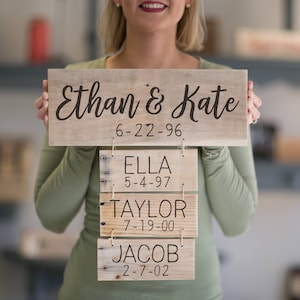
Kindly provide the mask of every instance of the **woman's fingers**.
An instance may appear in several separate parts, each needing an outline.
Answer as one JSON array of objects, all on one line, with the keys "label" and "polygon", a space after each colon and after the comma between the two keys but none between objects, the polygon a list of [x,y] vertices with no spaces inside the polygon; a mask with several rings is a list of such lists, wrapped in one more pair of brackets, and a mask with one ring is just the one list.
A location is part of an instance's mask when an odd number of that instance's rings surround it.
[{"label": "woman's fingers", "polygon": [[38,119],[43,120],[45,126],[47,127],[48,125],[48,80],[43,80],[42,84],[43,86],[43,91],[40,97],[36,99],[34,104],[37,111],[36,115]]},{"label": "woman's fingers", "polygon": [[260,113],[259,108],[261,107],[262,103],[262,102],[261,98],[256,95],[253,90],[253,85],[254,87],[253,81],[249,81],[248,84],[248,124],[254,123],[258,122],[257,121],[260,117]]}]

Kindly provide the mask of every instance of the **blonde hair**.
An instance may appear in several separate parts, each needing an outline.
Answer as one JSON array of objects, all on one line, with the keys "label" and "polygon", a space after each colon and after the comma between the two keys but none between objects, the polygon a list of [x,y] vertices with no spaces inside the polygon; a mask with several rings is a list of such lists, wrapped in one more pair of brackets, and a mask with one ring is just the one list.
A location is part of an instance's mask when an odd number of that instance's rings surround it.
[{"label": "blonde hair", "polygon": [[[202,0],[193,0],[190,8],[186,8],[182,17],[178,24],[177,31],[176,42],[178,48],[184,51],[199,51],[203,49],[203,45],[206,37],[206,27]],[[102,13],[99,25],[99,31],[101,38],[104,54],[114,53],[120,50],[126,38],[126,21],[121,7],[117,7],[112,0],[107,0]]]}]

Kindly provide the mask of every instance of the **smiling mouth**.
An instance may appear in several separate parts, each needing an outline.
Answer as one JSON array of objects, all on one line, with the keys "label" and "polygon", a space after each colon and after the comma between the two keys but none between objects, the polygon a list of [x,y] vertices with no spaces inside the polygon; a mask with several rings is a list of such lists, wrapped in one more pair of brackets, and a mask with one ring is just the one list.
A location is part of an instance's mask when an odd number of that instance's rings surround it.
[{"label": "smiling mouth", "polygon": [[145,2],[143,3],[139,6],[139,7],[146,11],[160,11],[166,8],[167,6],[164,4],[157,2]]}]

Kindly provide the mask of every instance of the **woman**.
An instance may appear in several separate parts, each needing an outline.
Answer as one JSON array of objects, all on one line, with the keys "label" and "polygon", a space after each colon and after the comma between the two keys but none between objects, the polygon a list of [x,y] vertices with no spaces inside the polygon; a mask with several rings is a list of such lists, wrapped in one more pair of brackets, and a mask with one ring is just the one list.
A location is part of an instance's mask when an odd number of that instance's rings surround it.
[{"label": "woman", "polygon": [[[242,233],[251,223],[257,203],[257,186],[250,143],[247,147],[208,147],[199,149],[199,170],[198,237],[196,241],[196,279],[192,281],[177,281],[97,282],[97,272],[96,243],[99,236],[99,214],[97,209],[99,189],[99,169],[97,153],[100,147],[49,147],[46,137],[36,181],[35,194],[36,209],[43,225],[48,229],[55,232],[63,232],[83,204],[86,212],[83,230],[73,250],[65,271],[64,281],[60,291],[59,300],[128,299],[175,299],[203,300],[222,299],[218,256],[213,238],[211,220],[214,215],[226,235],[231,236]],[[201,51],[204,35],[203,17],[199,16],[200,0],[162,0],[158,1],[130,0],[107,0],[101,25],[104,35],[105,57],[91,61],[67,66],[71,69],[88,68],[129,68],[220,69],[225,67],[188,54],[187,51]],[[248,124],[254,123],[261,116],[258,109],[262,100],[253,93],[253,82],[248,83]],[[43,81],[44,91],[35,103],[38,118],[48,124],[47,108],[48,104],[47,81]]]}]

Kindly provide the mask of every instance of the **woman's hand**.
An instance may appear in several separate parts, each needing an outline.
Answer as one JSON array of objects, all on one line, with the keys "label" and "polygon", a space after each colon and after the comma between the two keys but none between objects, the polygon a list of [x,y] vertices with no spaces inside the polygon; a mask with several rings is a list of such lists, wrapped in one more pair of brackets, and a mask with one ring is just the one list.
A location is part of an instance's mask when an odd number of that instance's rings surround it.
[{"label": "woman's hand", "polygon": [[248,124],[255,124],[258,120],[260,117],[260,113],[259,108],[262,104],[262,102],[261,98],[256,95],[253,90],[253,85],[254,87],[253,81],[249,81],[248,84]]},{"label": "woman's hand", "polygon": [[42,120],[46,128],[48,128],[48,80],[43,80],[43,92],[40,97],[35,100],[35,108],[39,111],[37,111],[36,115],[38,119]]}]

